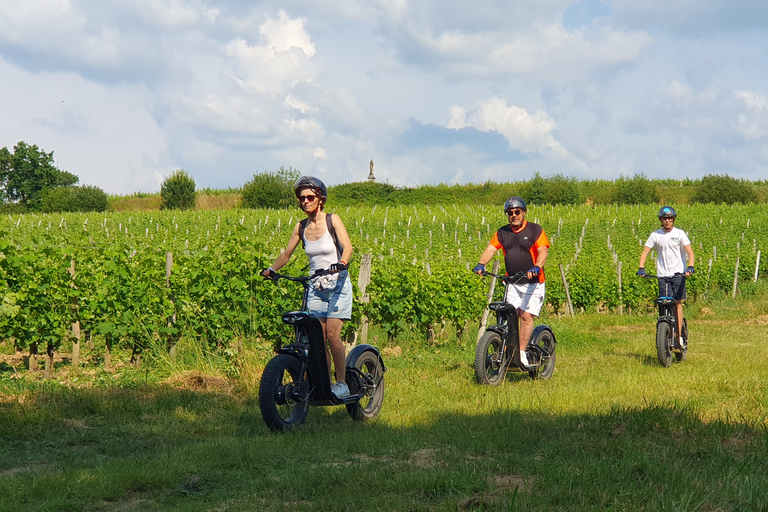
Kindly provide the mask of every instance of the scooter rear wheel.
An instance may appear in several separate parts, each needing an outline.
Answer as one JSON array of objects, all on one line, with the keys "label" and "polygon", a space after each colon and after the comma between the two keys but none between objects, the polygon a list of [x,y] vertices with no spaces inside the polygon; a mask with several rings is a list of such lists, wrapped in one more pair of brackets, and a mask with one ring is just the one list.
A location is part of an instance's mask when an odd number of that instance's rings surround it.
[{"label": "scooter rear wheel", "polygon": [[555,341],[551,332],[547,330],[541,330],[536,337],[530,344],[537,346],[541,349],[540,353],[543,354],[545,352],[550,354],[549,359],[543,361],[539,367],[534,370],[529,371],[529,376],[533,379],[538,379],[545,380],[550,379],[555,369],[556,357],[556,352]]},{"label": "scooter rear wheel", "polygon": [[506,350],[504,354],[500,353],[502,346],[502,340],[500,335],[494,331],[486,331],[477,343],[474,365],[475,376],[478,383],[486,385],[498,385],[503,379],[505,375],[508,362]]},{"label": "scooter rear wheel", "polygon": [[266,365],[260,382],[259,401],[262,416],[267,426],[274,431],[283,431],[292,429],[302,424],[307,417],[309,404],[307,397],[297,400],[294,396],[295,385],[300,379],[301,364],[297,358],[288,354],[278,354]]},{"label": "scooter rear wheel", "polygon": [[346,379],[351,394],[358,394],[361,389],[365,389],[364,395],[356,402],[347,404],[346,409],[353,420],[362,421],[371,419],[378,415],[382,407],[384,396],[384,369],[377,355],[370,351],[364,351],[353,364],[364,375],[374,383],[375,387],[371,388],[365,388],[366,383],[357,373],[347,370]]}]

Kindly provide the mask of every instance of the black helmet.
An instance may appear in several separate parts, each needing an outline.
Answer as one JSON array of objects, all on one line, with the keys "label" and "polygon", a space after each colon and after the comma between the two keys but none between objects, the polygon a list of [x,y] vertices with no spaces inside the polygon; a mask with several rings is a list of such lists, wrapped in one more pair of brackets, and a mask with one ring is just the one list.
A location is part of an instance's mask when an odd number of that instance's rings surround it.
[{"label": "black helmet", "polygon": [[677,215],[675,209],[669,206],[665,206],[660,209],[658,213],[658,217],[659,219],[666,218],[676,218]]},{"label": "black helmet", "polygon": [[302,188],[308,188],[317,194],[322,204],[327,200],[327,189],[324,183],[317,178],[309,176],[304,176],[295,182],[294,187],[294,192],[298,199],[299,195],[299,190]]},{"label": "black helmet", "polygon": [[511,196],[513,197],[508,198],[505,203],[503,208],[505,215],[511,208],[519,208],[523,210],[523,211],[527,211],[527,207],[525,202],[522,198],[515,196]]}]

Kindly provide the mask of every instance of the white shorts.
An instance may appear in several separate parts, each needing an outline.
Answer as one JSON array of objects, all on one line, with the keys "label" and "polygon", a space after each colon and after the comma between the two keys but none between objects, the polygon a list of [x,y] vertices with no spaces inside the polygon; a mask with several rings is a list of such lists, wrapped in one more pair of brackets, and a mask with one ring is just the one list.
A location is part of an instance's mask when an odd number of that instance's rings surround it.
[{"label": "white shorts", "polygon": [[518,309],[529,313],[534,316],[539,316],[545,297],[545,283],[525,283],[519,284],[518,283],[507,285],[505,296],[505,301]]}]

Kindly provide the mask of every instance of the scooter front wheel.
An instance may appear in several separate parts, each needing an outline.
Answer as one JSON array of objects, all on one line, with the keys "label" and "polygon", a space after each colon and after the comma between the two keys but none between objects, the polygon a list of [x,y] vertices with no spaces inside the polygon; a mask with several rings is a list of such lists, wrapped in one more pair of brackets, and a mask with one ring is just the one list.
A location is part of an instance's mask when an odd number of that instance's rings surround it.
[{"label": "scooter front wheel", "polygon": [[347,404],[346,409],[353,420],[362,421],[371,419],[378,415],[382,407],[384,396],[384,369],[378,356],[373,351],[365,351],[351,364],[361,372],[362,376],[347,369],[346,380],[352,395],[357,394],[362,390],[364,395],[356,402]]},{"label": "scooter front wheel", "polygon": [[260,382],[259,397],[259,403],[262,416],[267,426],[274,431],[282,431],[289,430],[303,424],[307,416],[309,404],[307,397],[296,397],[297,384],[300,380],[301,363],[297,358],[288,354],[278,354],[266,365]]},{"label": "scooter front wheel", "polygon": [[681,330],[681,334],[683,338],[684,342],[684,347],[682,347],[681,351],[675,353],[676,360],[679,362],[685,360],[687,356],[688,342],[688,335],[687,320],[683,318],[683,325]]},{"label": "scooter front wheel", "polygon": [[494,331],[486,331],[481,337],[477,344],[474,365],[475,376],[478,383],[488,385],[497,385],[503,380],[506,370],[508,362],[507,353],[501,353],[503,343],[500,334]]},{"label": "scooter front wheel", "polygon": [[658,323],[657,328],[656,341],[657,355],[660,365],[665,368],[670,366],[672,361],[672,330],[670,325],[664,321]]}]

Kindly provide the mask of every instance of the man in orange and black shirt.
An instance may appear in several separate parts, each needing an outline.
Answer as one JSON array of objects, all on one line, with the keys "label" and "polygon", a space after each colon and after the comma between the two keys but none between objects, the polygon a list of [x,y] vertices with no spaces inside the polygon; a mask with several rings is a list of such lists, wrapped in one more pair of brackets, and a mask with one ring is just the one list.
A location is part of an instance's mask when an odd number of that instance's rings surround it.
[{"label": "man in orange and black shirt", "polygon": [[527,272],[527,276],[508,286],[505,295],[505,300],[516,307],[520,321],[519,336],[520,359],[523,366],[529,366],[525,350],[534,327],[534,317],[538,316],[543,305],[545,296],[545,279],[542,267],[545,263],[548,255],[549,241],[543,229],[540,225],[526,221],[527,205],[521,197],[512,196],[504,203],[504,211],[509,220],[509,224],[504,226],[497,231],[480,257],[478,265],[472,270],[480,275],[485,270],[485,266],[499,249],[503,250],[507,276],[520,272]]}]

